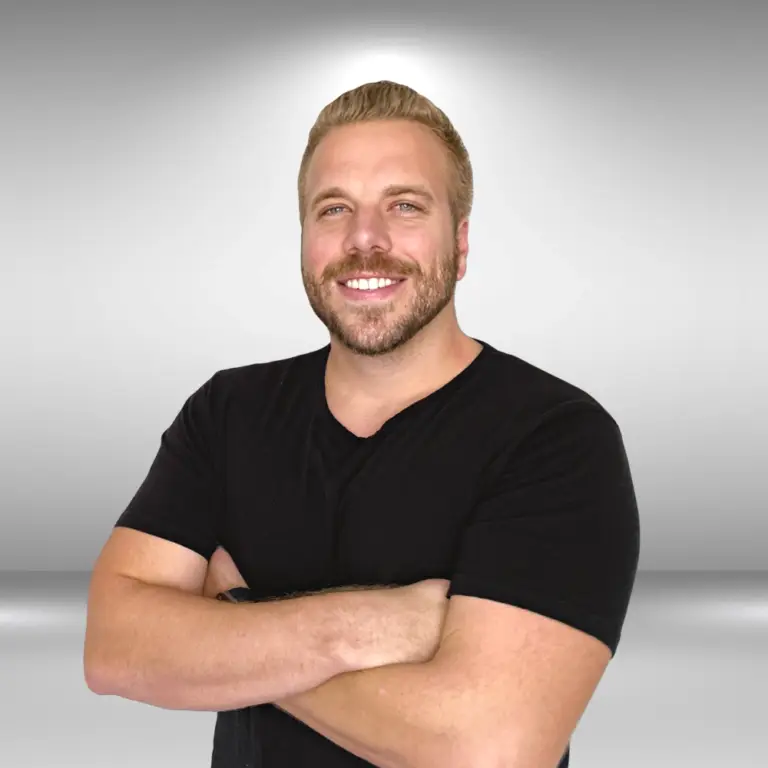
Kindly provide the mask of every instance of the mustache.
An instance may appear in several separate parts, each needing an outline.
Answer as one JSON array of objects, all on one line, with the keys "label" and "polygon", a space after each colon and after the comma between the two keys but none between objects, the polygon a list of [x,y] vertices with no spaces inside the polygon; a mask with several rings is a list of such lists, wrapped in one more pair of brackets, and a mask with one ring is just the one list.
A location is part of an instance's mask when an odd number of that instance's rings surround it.
[{"label": "mustache", "polygon": [[365,257],[354,255],[347,257],[340,261],[329,265],[323,270],[322,281],[332,281],[342,275],[358,271],[367,271],[390,272],[407,276],[417,275],[421,272],[416,265],[389,256],[378,252]]}]

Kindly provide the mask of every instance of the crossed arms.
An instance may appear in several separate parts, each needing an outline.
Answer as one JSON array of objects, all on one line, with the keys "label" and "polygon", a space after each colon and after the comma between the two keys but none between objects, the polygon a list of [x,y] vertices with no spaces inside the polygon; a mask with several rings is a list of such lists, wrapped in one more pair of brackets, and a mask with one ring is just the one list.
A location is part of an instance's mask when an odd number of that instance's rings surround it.
[{"label": "crossed arms", "polygon": [[179,545],[127,528],[115,528],[95,565],[90,585],[84,655],[85,678],[90,690],[174,709],[223,711],[263,703],[274,704],[343,748],[382,768],[556,768],[611,658],[610,649],[594,637],[544,616],[494,601],[456,595],[447,601],[434,653],[423,653],[430,641],[418,619],[418,601],[407,603],[399,589],[339,592],[250,605],[233,605],[209,599],[204,593],[208,564],[205,558]]}]

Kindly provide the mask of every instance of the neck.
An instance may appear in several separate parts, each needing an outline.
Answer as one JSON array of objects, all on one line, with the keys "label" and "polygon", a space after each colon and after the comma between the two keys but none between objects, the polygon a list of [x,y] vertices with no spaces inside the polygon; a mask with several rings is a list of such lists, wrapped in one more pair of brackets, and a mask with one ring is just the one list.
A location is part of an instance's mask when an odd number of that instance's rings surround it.
[{"label": "neck", "polygon": [[325,379],[327,396],[332,401],[354,405],[387,409],[420,398],[444,385],[472,362],[482,348],[480,344],[464,333],[455,322],[442,328],[434,321],[411,340],[393,352],[377,357],[368,357],[351,351],[332,337]]}]

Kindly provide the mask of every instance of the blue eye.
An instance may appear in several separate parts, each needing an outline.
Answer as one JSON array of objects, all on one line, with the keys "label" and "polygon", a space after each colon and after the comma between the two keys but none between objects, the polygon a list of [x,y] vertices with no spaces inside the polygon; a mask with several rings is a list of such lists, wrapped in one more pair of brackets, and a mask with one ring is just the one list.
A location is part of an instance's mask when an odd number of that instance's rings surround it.
[{"label": "blue eye", "polygon": [[[417,212],[422,210],[419,206],[407,201],[401,201],[395,204],[395,208],[400,207],[401,211],[406,213],[413,212]],[[342,211],[346,206],[339,204],[336,205],[332,206],[325,209],[320,213],[320,217],[325,217],[329,215],[333,215],[334,211]],[[403,210],[402,206],[408,206]]]}]

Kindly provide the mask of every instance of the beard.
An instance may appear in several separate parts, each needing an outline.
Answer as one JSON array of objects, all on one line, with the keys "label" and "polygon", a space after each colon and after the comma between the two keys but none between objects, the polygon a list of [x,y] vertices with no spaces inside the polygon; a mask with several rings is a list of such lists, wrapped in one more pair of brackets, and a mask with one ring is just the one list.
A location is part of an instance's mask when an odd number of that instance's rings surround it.
[{"label": "beard", "polygon": [[[378,251],[366,259],[357,254],[326,268],[319,279],[309,274],[302,265],[302,279],[311,308],[335,339],[352,352],[371,357],[387,355],[405,344],[437,317],[453,298],[457,281],[459,256],[457,244],[452,251],[447,253],[437,260],[433,269],[426,273],[416,265],[399,261]],[[332,308],[333,292],[337,276],[351,272],[365,270],[386,272],[407,277],[412,296],[408,298],[397,296],[386,302],[377,302],[374,306],[348,304],[341,312]]]}]

